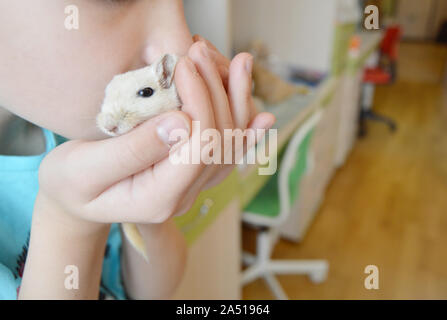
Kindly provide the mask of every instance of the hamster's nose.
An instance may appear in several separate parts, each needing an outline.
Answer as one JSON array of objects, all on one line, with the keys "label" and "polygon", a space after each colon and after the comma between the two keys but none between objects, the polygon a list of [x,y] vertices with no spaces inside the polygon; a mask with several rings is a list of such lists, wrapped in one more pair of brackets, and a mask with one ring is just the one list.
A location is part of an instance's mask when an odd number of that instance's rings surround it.
[{"label": "hamster's nose", "polygon": [[119,123],[113,116],[108,113],[103,113],[103,112],[98,115],[97,120],[97,124],[100,129],[105,133],[109,135],[114,135],[112,136],[118,135],[119,127]]},{"label": "hamster's nose", "polygon": [[118,132],[118,125],[109,124],[108,123],[105,127],[106,130],[112,133],[117,134]]}]

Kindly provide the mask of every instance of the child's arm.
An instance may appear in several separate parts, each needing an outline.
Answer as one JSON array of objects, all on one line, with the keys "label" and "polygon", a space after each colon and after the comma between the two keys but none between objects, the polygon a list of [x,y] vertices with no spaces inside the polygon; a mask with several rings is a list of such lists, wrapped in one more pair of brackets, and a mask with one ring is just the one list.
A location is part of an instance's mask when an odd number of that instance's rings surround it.
[{"label": "child's arm", "polygon": [[[68,215],[48,201],[40,194],[37,199],[33,218],[32,231],[29,252],[25,268],[25,276],[22,282],[19,299],[98,299],[102,262],[110,225],[87,222]],[[160,299],[167,298],[171,295],[181,279],[186,261],[186,246],[183,236],[171,218],[165,222],[158,224],[152,224],[138,225],[138,229],[145,242],[150,261],[145,261],[123,235],[122,260],[123,278],[127,294],[133,299]]]},{"label": "child's arm", "polygon": [[93,223],[78,219],[64,212],[50,201],[47,201],[43,195],[39,194],[36,200],[31,232],[30,245],[26,262],[24,275],[19,294],[19,299],[98,299],[102,262],[110,225]]},{"label": "child's arm", "polygon": [[144,241],[149,261],[145,261],[141,254],[134,249],[125,236],[123,236],[122,259],[122,264],[123,278],[126,291],[129,296],[134,299],[163,299],[168,298],[173,294],[176,287],[180,281],[183,274],[186,263],[187,252],[186,245],[183,235],[175,224],[172,218],[163,223],[157,224],[138,225],[138,229]]}]

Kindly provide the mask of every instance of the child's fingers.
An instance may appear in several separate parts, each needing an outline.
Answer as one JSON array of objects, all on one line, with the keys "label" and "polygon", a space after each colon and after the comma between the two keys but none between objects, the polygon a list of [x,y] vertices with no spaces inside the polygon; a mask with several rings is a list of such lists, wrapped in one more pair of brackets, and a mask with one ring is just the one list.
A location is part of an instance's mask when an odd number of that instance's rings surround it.
[{"label": "child's fingers", "polygon": [[195,42],[202,41],[206,42],[206,44],[209,48],[214,50],[218,52],[218,50],[210,41],[198,34],[195,34],[193,37],[193,41]]},{"label": "child's fingers", "polygon": [[214,112],[214,117],[217,129],[223,134],[224,129],[230,129],[233,127],[232,118],[229,107],[229,104],[226,92],[215,64],[211,59],[209,55],[209,50],[204,42],[197,42],[189,49],[189,55],[196,65],[201,75],[207,84],[211,99]]},{"label": "child's fingers", "polygon": [[211,50],[216,63],[221,64],[229,68],[230,64],[230,61],[225,56],[221,54],[217,48],[208,40],[204,38],[199,35],[194,35],[193,39],[195,43],[201,41],[205,43],[207,47]]},{"label": "child's fingers", "polygon": [[[158,181],[175,181],[178,183],[166,185],[172,194],[181,193],[188,187],[201,171],[203,164],[199,161],[191,159],[200,158],[200,151],[196,148],[206,144],[206,141],[201,141],[201,135],[204,130],[215,127],[214,113],[210,96],[206,84],[197,70],[193,61],[188,56],[180,59],[176,68],[175,77],[175,81],[179,95],[182,101],[182,110],[189,115],[194,122],[192,126],[191,135],[191,139],[188,145],[184,145],[181,150],[185,151],[190,157],[186,163],[179,164],[174,162],[169,158],[159,162],[153,169],[153,177]],[[197,140],[199,143],[192,143]]]},{"label": "child's fingers", "polygon": [[229,74],[230,60],[221,53],[219,51],[211,42],[204,38],[199,35],[194,35],[193,39],[195,43],[196,42],[200,41],[204,42],[210,51],[210,55],[216,64],[220,75],[224,86],[227,91],[228,89],[228,82]]},{"label": "child's fingers", "polygon": [[174,111],[159,116],[147,121],[125,135],[104,140],[91,142],[82,144],[73,154],[71,164],[73,172],[85,176],[80,180],[88,181],[88,190],[96,195],[112,185],[149,167],[167,156],[172,145],[177,142],[169,140],[169,135],[177,132],[172,130],[182,130],[182,134],[183,140],[189,138],[190,126],[191,126],[189,117],[184,112]]},{"label": "child's fingers", "polygon": [[[231,149],[232,155],[232,160],[237,155],[245,151],[243,150],[248,150],[261,140],[267,131],[269,129],[274,125],[275,119],[274,115],[270,113],[265,112],[255,116],[253,120],[249,124],[247,130],[252,130],[254,131],[252,135],[255,139],[245,139],[244,144],[246,145],[240,150]],[[216,173],[210,176],[204,188],[207,189],[213,187],[222,181],[226,177],[229,175],[234,168],[234,165],[223,165],[218,167],[219,169]],[[240,159],[234,159],[237,161]]]},{"label": "child's fingers", "polygon": [[200,75],[193,61],[188,56],[180,59],[176,68],[175,77],[175,81],[179,95],[182,101],[182,111],[186,112],[190,116],[193,121],[199,121],[202,129],[206,129],[214,126],[214,116],[211,101],[206,84]]},{"label": "child's fingers", "polygon": [[[268,112],[263,112],[258,114],[253,118],[248,125],[249,130],[255,130],[255,136],[256,138],[251,145],[248,145],[247,148],[249,148],[253,146],[260,141],[265,134],[266,130],[270,129],[273,125],[275,123],[276,119],[274,115]],[[264,129],[262,130],[257,130],[259,129]]]},{"label": "child's fingers", "polygon": [[230,68],[229,82],[228,86],[229,90],[230,107],[233,118],[233,123],[236,128],[245,129],[250,119],[252,99],[251,93],[252,85],[251,70],[252,72],[253,59],[251,55],[247,53],[240,53],[232,60]]}]

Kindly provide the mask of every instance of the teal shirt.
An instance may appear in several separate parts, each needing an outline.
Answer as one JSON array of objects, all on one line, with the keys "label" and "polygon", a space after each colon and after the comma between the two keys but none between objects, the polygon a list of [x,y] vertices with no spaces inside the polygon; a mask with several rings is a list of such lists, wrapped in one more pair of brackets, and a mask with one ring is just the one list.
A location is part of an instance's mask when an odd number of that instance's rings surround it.
[{"label": "teal shirt", "polygon": [[[27,254],[33,209],[38,190],[38,170],[41,162],[47,153],[66,140],[43,128],[46,144],[46,151],[40,155],[26,156],[8,156],[0,155],[0,299],[16,299],[20,286]],[[100,298],[109,298],[122,299],[126,298],[122,283],[120,258],[121,244],[121,238],[118,224],[114,224],[111,229],[107,243],[102,272]]]}]

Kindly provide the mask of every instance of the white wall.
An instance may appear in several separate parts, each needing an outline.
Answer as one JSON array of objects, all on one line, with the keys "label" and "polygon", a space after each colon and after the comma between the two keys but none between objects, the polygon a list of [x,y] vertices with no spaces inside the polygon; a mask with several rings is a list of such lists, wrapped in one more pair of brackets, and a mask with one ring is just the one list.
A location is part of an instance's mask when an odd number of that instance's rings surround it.
[{"label": "white wall", "polygon": [[282,60],[299,66],[303,66],[322,71],[329,71],[331,60],[337,1],[319,0],[232,0],[233,36],[234,49],[241,52],[252,39],[261,39],[266,43],[272,53],[277,54]]},{"label": "white wall", "polygon": [[189,28],[193,34],[197,33],[201,35],[212,42],[221,52],[229,57],[231,56],[231,35],[230,0],[184,0],[185,13]]},{"label": "white wall", "polygon": [[272,52],[285,62],[324,72],[330,69],[333,45],[333,38],[336,25],[337,7],[338,0],[188,0],[184,0],[186,18],[192,32],[201,34],[212,42],[225,54],[230,57],[233,49],[237,52],[244,50],[251,41],[255,39],[263,40]]}]

